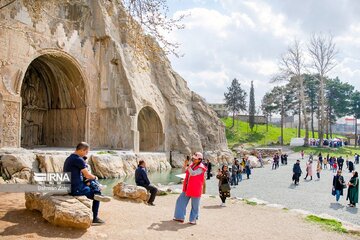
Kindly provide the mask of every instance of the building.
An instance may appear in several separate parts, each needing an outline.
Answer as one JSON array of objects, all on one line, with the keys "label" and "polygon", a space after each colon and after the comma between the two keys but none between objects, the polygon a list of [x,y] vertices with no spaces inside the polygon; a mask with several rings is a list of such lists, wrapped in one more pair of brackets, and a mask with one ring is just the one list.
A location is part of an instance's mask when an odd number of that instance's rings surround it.
[{"label": "building", "polygon": [[220,118],[225,117],[227,117],[229,115],[229,111],[227,107],[226,108],[226,104],[222,103],[212,103],[214,104],[209,104],[209,105],[217,114]]}]

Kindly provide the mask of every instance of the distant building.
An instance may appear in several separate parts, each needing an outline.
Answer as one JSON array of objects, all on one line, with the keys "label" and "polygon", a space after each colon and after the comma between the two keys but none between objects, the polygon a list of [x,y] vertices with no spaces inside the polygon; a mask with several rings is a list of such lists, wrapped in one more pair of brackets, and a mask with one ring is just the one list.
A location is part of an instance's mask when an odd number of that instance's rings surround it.
[{"label": "distant building", "polygon": [[217,113],[219,117],[227,117],[229,115],[229,111],[224,103],[215,103],[213,104],[209,104],[210,107]]}]

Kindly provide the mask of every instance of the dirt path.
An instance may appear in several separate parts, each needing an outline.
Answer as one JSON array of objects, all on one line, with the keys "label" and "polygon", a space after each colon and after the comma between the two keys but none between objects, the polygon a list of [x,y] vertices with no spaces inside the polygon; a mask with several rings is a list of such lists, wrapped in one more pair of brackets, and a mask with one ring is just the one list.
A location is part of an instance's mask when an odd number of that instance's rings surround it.
[{"label": "dirt path", "polygon": [[195,226],[173,222],[172,218],[177,195],[171,195],[157,198],[155,207],[139,204],[114,200],[100,206],[100,217],[106,221],[105,225],[91,227],[86,231],[81,231],[69,228],[62,228],[53,226],[43,220],[39,212],[26,210],[24,206],[24,194],[15,194],[0,194],[0,239],[129,239],[148,239],[152,240],[165,239],[203,239],[210,240],[243,238],[249,240],[278,239],[297,239],[301,240],[314,239],[332,239],[336,240],[357,239],[356,237],[322,230],[319,226],[305,222],[300,216],[292,212],[261,206],[251,206],[236,200],[230,200],[224,208],[219,207],[219,198],[204,197],[201,202],[200,219]]}]

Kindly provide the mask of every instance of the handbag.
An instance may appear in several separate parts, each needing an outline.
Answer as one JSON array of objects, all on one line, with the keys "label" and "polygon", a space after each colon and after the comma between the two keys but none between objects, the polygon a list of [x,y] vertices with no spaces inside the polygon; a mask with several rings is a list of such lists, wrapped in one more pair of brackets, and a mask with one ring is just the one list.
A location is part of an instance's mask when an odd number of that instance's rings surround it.
[{"label": "handbag", "polygon": [[332,195],[335,196],[336,194],[335,188],[332,188]]},{"label": "handbag", "polygon": [[221,184],[220,187],[221,192],[229,192],[231,189],[229,184],[227,183],[223,184]]}]

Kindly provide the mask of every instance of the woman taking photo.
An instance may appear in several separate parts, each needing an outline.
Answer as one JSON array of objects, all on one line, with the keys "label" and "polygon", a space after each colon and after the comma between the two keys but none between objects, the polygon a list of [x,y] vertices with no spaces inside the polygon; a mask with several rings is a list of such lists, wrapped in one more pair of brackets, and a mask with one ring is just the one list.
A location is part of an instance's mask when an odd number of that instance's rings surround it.
[{"label": "woman taking photo", "polygon": [[351,201],[350,202],[348,205],[351,207],[355,207],[358,202],[359,181],[358,176],[358,172],[354,171],[352,173],[353,175],[348,184],[348,189],[347,200]]},{"label": "woman taking photo", "polygon": [[225,202],[227,197],[230,197],[230,187],[229,183],[230,179],[230,174],[226,165],[223,165],[221,171],[220,168],[216,177],[219,179],[218,187],[219,185],[219,194],[222,202],[221,205],[223,207],[225,206]]},{"label": "woman taking photo", "polygon": [[340,170],[338,170],[337,173],[338,174],[334,176],[333,181],[333,186],[332,193],[335,197],[336,195],[336,201],[338,202],[340,198],[343,194],[343,189],[347,187],[346,186],[343,176],[341,176],[342,171]]}]

